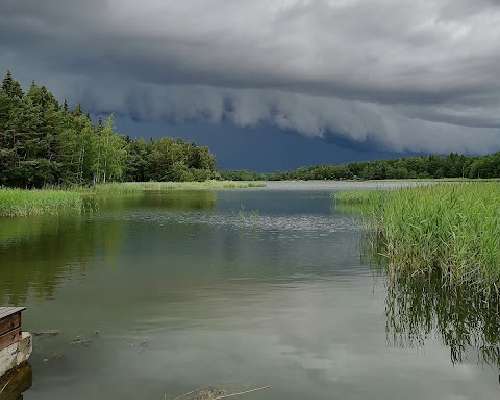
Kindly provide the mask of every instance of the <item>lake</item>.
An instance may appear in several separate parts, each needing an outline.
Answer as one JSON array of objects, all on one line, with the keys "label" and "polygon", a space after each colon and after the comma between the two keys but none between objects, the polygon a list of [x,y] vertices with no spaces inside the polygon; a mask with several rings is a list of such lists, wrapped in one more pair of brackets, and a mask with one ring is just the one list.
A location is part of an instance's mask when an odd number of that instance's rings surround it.
[{"label": "lake", "polygon": [[[434,286],[435,293],[422,292],[420,288],[392,286],[366,255],[360,220],[350,209],[335,208],[331,198],[332,191],[350,187],[354,184],[277,183],[264,188],[219,191],[155,193],[100,199],[98,212],[76,216],[0,219],[0,303],[7,305],[26,305],[24,329],[33,332],[58,331],[58,335],[35,336],[32,359],[33,385],[23,396],[26,400],[83,399],[170,399],[197,388],[208,385],[241,388],[272,385],[269,389],[235,398],[288,400],[295,399],[494,399],[500,396],[498,369],[498,332],[490,328],[498,322],[498,313],[489,312],[478,319],[473,303],[454,304]],[[359,185],[373,188],[383,184],[371,183]]]}]

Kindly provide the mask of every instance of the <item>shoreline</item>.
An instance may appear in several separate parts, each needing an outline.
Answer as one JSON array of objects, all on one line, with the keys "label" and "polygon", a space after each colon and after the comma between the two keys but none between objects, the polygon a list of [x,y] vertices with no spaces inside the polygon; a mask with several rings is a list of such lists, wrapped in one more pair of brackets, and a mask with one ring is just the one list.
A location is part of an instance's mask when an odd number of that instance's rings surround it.
[{"label": "shoreline", "polygon": [[56,215],[66,213],[80,213],[85,211],[84,196],[116,196],[149,192],[176,191],[210,191],[242,189],[297,190],[329,190],[333,191],[354,190],[384,189],[421,186],[430,184],[463,183],[475,183],[496,182],[500,183],[500,179],[411,179],[407,180],[312,180],[264,181],[219,181],[215,180],[200,182],[131,182],[100,184],[93,187],[76,186],[72,187],[51,187],[39,189],[27,189],[0,187],[0,217],[26,217],[40,215]]}]

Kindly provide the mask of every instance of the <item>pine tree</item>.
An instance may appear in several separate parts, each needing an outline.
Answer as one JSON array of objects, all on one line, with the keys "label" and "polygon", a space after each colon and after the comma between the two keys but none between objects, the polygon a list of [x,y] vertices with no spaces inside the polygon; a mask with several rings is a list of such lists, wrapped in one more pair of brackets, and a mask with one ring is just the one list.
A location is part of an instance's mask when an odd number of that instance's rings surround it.
[{"label": "pine tree", "polygon": [[10,98],[19,98],[19,99],[23,97],[23,92],[20,83],[13,78],[11,73],[9,69],[7,71],[2,82],[1,88],[3,92],[7,94]]},{"label": "pine tree", "polygon": [[103,183],[125,177],[130,180],[205,180],[215,176],[215,159],[205,147],[170,138],[164,138],[159,140],[139,141],[124,137],[114,130],[112,117],[94,124],[89,114],[85,114],[79,104],[71,111],[66,99],[61,107],[53,94],[45,87],[32,82],[25,95],[20,85],[8,70],[0,85],[0,185],[24,187],[41,187],[46,185]]}]

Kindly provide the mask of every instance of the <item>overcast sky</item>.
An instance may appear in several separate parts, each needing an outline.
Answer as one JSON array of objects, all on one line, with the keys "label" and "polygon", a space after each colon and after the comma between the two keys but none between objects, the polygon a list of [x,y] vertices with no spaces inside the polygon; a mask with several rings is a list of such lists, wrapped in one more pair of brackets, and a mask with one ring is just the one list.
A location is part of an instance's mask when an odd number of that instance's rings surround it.
[{"label": "overcast sky", "polygon": [[[162,123],[172,135],[188,126],[193,131],[211,124],[227,134],[227,152],[231,151],[231,135],[251,135],[262,126],[262,140],[289,142],[294,134],[310,161],[316,150],[309,144],[322,142],[336,154],[346,147],[365,152],[367,147],[386,153],[450,152],[485,153],[500,150],[500,0],[338,0],[334,1],[294,0],[141,0],[0,0],[0,69],[10,68],[25,84],[33,79],[48,85],[59,97],[82,103],[94,113],[115,112],[122,127],[134,129],[133,135],[151,136],[136,123]],[[208,144],[211,140],[198,131],[195,136]]]}]

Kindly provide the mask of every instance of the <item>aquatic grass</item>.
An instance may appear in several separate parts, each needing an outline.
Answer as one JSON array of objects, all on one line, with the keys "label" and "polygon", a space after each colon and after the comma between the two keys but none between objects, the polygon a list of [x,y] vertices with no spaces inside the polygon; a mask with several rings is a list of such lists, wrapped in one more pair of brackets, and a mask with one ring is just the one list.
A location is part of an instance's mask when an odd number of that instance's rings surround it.
[{"label": "aquatic grass", "polygon": [[335,192],[332,196],[335,202],[343,205],[356,206],[360,205],[367,206],[376,206],[381,204],[383,200],[387,195],[390,189],[378,190],[380,189],[363,189],[365,190],[343,191]]},{"label": "aquatic grass", "polygon": [[36,190],[14,189],[0,188],[0,216],[5,217],[30,216],[46,214],[57,214],[65,212],[81,212],[82,208],[82,200],[81,196],[78,192],[63,190]]},{"label": "aquatic grass", "polygon": [[482,290],[499,294],[500,274],[500,185],[496,183],[450,183],[399,189],[388,191],[342,192],[334,194],[336,203],[358,204],[370,228],[374,248],[382,249],[383,256],[388,260],[388,268],[390,273],[407,272],[413,275],[429,275],[437,270],[448,283],[455,285],[472,285]]},{"label": "aquatic grass", "polygon": [[387,188],[383,189],[365,189],[345,191],[339,191],[332,194],[333,205],[337,211],[352,215],[361,213],[366,216],[370,216],[370,218],[364,218],[364,225],[369,224],[368,228],[373,228],[374,224],[372,218],[375,216],[380,214],[380,207],[384,204],[384,200],[394,188]]},{"label": "aquatic grass", "polygon": [[265,182],[242,182],[209,180],[211,181],[199,182],[137,182],[115,183],[96,185],[95,187],[88,189],[88,191],[99,194],[118,194],[137,193],[147,191],[159,191],[182,190],[187,190],[191,191],[200,190],[212,190],[231,189],[250,188],[265,187]]},{"label": "aquatic grass", "polygon": [[126,194],[143,194],[149,191],[194,191],[251,188],[262,187],[266,185],[262,182],[205,181],[207,182],[156,182],[134,183],[114,183],[98,185],[94,187],[80,187],[76,186],[63,189],[54,188],[36,189],[29,190],[23,189],[0,188],[0,217],[22,217],[49,214],[50,215],[69,212],[74,213],[80,213],[84,211],[96,211],[99,207],[96,197],[113,196],[118,196]]}]

